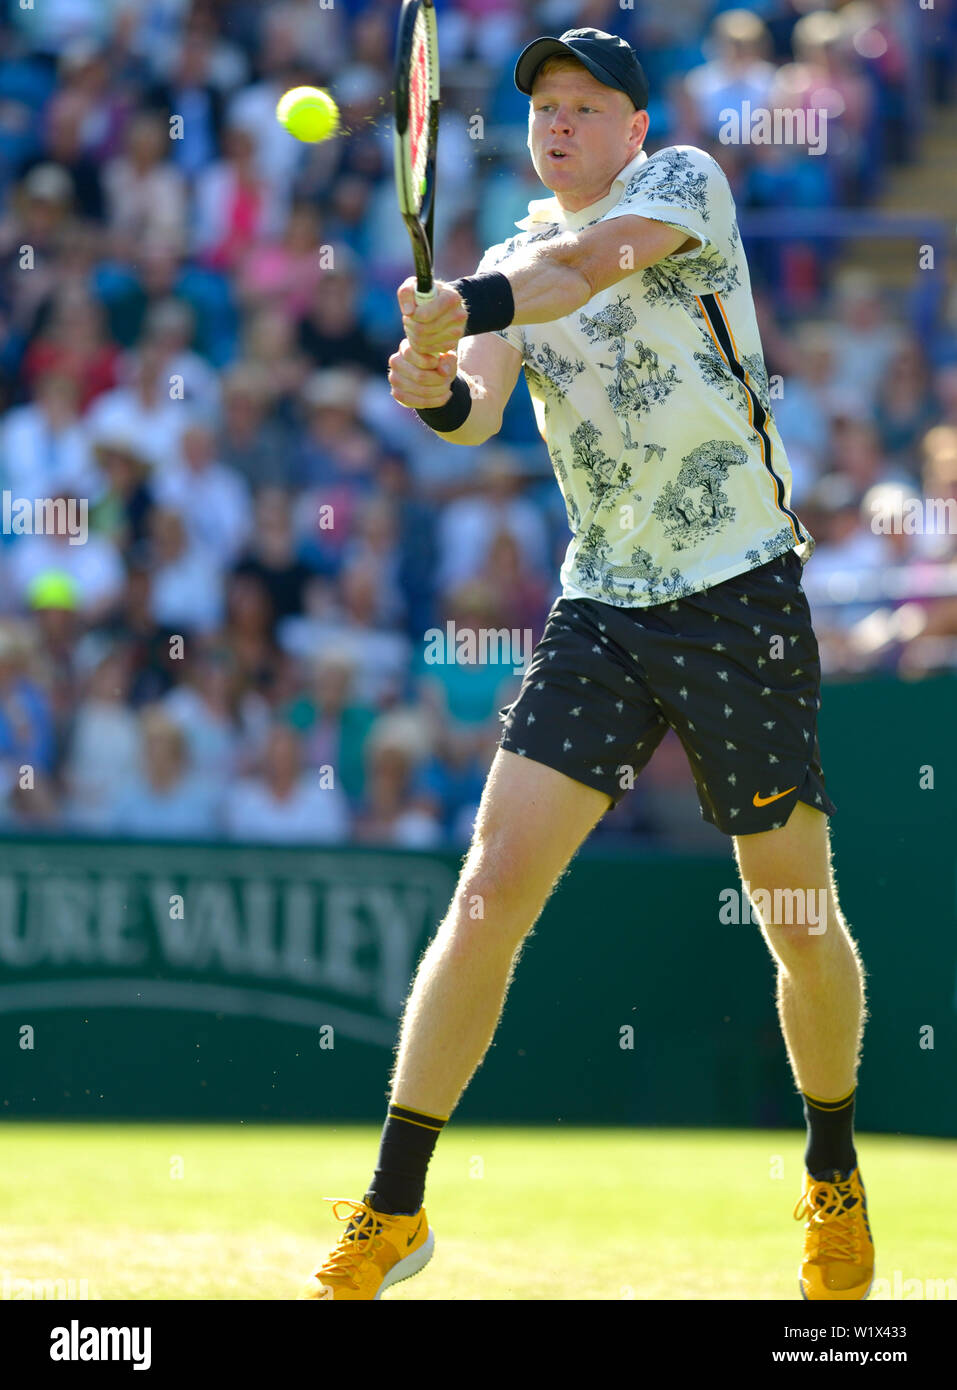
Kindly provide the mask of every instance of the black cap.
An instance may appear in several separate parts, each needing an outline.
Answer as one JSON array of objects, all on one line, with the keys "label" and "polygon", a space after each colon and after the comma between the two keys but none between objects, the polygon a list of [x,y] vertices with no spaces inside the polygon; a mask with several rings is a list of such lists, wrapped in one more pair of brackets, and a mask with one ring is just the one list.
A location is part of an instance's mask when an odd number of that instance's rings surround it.
[{"label": "black cap", "polygon": [[598,81],[605,85],[625,92],[632,100],[637,109],[646,109],[649,97],[649,88],[646,76],[631,46],[620,37],[591,28],[567,30],[560,38],[548,36],[536,39],[523,50],[516,65],[515,82],[519,90],[530,95],[537,71],[548,58],[560,54],[577,58]]}]

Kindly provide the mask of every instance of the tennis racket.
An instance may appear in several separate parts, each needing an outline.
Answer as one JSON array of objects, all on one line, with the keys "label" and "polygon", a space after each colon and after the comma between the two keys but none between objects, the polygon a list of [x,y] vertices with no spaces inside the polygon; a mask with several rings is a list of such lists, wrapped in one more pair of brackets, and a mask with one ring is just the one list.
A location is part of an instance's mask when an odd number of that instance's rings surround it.
[{"label": "tennis racket", "polygon": [[434,298],[433,265],[433,247],[436,157],[440,101],[437,23],[433,0],[403,0],[398,29],[395,81],[395,172],[398,203],[411,238],[417,283],[416,298],[420,303]]}]

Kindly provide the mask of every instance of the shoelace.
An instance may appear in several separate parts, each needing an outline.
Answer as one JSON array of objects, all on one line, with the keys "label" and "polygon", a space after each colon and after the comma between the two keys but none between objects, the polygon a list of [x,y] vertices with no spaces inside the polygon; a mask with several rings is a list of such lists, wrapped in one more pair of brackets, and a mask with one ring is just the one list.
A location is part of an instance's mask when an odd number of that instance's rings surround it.
[{"label": "shoelace", "polygon": [[[794,1219],[810,1221],[811,1234],[817,1237],[812,1259],[825,1261],[860,1262],[860,1236],[857,1219],[863,1214],[863,1203],[852,1191],[850,1180],[842,1183],[815,1181],[795,1206]],[[853,1206],[846,1210],[844,1203],[849,1197],[854,1199]]]},{"label": "shoelace", "polygon": [[[356,1276],[360,1263],[381,1246],[382,1231],[388,1225],[393,1224],[385,1214],[375,1212],[365,1202],[357,1202],[351,1199],[337,1199],[323,1198],[333,1204],[333,1214],[337,1220],[350,1222],[352,1229],[346,1228],[333,1252],[314,1273],[314,1277],[325,1275],[335,1275],[346,1278],[353,1288],[357,1287]],[[343,1216],[339,1211],[341,1205],[348,1209]]]}]

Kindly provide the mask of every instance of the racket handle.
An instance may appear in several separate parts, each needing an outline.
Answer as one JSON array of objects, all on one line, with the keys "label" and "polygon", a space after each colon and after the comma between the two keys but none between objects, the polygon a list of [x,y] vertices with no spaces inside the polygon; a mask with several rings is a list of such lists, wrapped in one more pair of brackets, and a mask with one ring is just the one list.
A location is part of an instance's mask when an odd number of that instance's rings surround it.
[{"label": "racket handle", "polygon": [[415,294],[417,303],[425,303],[433,300],[436,296],[436,290],[434,284],[428,292],[420,292],[417,288]]}]

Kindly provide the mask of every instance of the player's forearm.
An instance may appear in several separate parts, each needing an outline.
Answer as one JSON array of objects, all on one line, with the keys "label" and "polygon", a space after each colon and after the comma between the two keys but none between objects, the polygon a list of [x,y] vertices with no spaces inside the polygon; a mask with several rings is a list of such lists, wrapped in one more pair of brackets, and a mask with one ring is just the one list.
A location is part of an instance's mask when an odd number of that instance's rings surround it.
[{"label": "player's forearm", "polygon": [[596,292],[590,264],[582,261],[580,249],[574,237],[562,238],[560,245],[550,242],[547,254],[537,246],[532,253],[521,253],[498,266],[495,271],[462,278],[447,285],[437,282],[435,300],[403,310],[403,323],[409,341],[420,354],[435,355],[454,350],[463,338],[476,337],[514,325],[546,323],[568,316],[586,305]]},{"label": "player's forearm", "polygon": [[559,235],[499,262],[494,271],[463,277],[447,287],[450,292],[412,329],[423,351],[448,351],[462,329],[460,318],[463,306],[466,312],[464,334],[474,336],[511,327],[557,321],[577,312],[598,294],[644,268],[679,252],[689,251],[701,240],[670,224],[630,215],[579,233]]},{"label": "player's forearm", "polygon": [[515,310],[512,323],[519,326],[546,323],[561,319],[585,306],[592,297],[594,292],[587,276],[581,268],[564,259],[559,250],[558,254],[542,254],[527,260],[516,258],[500,265],[497,269],[506,275],[512,290]]},{"label": "player's forearm", "polygon": [[[584,307],[597,291],[595,275],[599,268],[593,256],[589,256],[578,235],[568,234],[524,249],[500,263],[492,274],[482,277],[469,277],[454,283],[470,310],[470,320],[476,317],[483,328],[499,314],[508,318],[509,325],[521,326],[551,322],[565,317]],[[507,281],[507,287],[496,282],[501,276]]]},{"label": "player's forearm", "polygon": [[502,422],[502,412],[490,397],[486,388],[480,379],[472,376],[460,369],[457,376],[468,386],[471,397],[471,407],[464,423],[455,430],[447,431],[430,426],[441,438],[451,443],[463,446],[476,446],[484,443],[500,430]]}]

